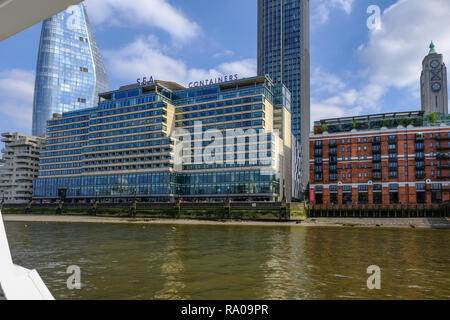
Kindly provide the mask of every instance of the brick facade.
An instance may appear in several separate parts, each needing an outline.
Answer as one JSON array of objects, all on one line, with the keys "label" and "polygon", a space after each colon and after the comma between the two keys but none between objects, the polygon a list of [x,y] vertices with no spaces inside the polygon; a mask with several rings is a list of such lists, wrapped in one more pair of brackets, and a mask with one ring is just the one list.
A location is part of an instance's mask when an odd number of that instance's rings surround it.
[{"label": "brick facade", "polygon": [[429,204],[446,202],[450,200],[450,155],[450,127],[446,125],[432,127],[399,127],[394,129],[364,130],[354,130],[347,132],[312,134],[310,141],[310,187],[315,193],[315,204]]}]

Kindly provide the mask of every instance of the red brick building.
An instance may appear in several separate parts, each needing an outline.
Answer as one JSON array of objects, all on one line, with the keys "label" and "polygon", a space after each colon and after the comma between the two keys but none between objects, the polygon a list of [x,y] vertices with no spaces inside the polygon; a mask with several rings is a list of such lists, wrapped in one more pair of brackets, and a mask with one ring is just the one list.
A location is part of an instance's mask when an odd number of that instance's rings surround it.
[{"label": "red brick building", "polygon": [[312,203],[329,205],[334,204],[436,204],[450,201],[450,116],[442,115],[435,118],[426,116],[421,112],[405,112],[324,120],[315,123],[314,132],[310,137],[310,186]]}]

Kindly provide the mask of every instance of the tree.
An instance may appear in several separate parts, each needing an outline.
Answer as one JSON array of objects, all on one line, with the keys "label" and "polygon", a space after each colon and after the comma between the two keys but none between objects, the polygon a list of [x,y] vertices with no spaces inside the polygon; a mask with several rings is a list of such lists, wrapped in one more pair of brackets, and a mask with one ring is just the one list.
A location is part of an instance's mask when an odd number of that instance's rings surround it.
[{"label": "tree", "polygon": [[390,121],[386,119],[385,118],[382,122],[382,126],[385,127],[389,127],[390,125]]},{"label": "tree", "polygon": [[322,132],[328,132],[328,126],[325,124],[323,124],[322,127]]},{"label": "tree", "polygon": [[436,113],[432,113],[427,116],[429,122],[432,124],[436,123],[438,119],[437,120],[437,116]]}]

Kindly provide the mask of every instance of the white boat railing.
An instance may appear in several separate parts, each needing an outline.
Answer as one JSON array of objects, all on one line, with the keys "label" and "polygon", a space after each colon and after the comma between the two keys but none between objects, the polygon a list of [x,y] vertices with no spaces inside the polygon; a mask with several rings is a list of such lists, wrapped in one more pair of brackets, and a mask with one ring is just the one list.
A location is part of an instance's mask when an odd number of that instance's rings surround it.
[{"label": "white boat railing", "polygon": [[54,300],[54,298],[40,277],[36,270],[29,270],[13,264],[12,258],[4,225],[2,215],[0,210],[0,285],[7,300]]}]

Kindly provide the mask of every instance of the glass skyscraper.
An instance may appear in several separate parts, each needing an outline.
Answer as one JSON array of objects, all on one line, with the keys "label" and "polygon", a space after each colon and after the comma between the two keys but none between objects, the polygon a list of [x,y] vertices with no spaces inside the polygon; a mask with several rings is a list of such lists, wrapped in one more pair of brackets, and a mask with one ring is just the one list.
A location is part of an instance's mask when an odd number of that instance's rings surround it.
[{"label": "glass skyscraper", "polygon": [[33,135],[40,135],[46,133],[46,121],[52,118],[53,113],[69,112],[96,106],[98,102],[98,93],[109,91],[109,81],[87,14],[85,6],[83,3],[71,7],[60,13],[44,21],[42,27],[37,65],[33,111],[33,126],[32,131]]},{"label": "glass skyscraper", "polygon": [[269,75],[273,80],[275,84],[283,84],[291,91],[292,97],[291,109],[292,115],[292,132],[296,139],[292,139],[297,145],[298,155],[293,157],[293,167],[299,168],[301,185],[298,192],[305,189],[309,180],[309,145],[310,123],[310,58],[309,19],[309,0],[258,0],[258,75]]}]

